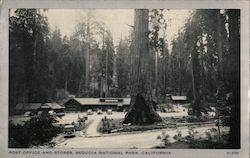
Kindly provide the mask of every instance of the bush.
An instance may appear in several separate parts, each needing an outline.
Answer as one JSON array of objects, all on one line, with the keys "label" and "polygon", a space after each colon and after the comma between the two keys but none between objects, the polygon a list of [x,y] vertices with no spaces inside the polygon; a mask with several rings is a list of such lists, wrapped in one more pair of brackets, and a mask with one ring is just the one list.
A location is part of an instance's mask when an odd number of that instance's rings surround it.
[{"label": "bush", "polygon": [[59,133],[63,130],[62,129],[58,127],[54,127],[52,124],[55,120],[52,116],[48,115],[40,115],[42,116],[33,117],[22,126],[20,125],[14,125],[11,121],[9,124],[9,147],[27,148],[33,145],[41,145],[47,142],[48,142]]},{"label": "bush", "polygon": [[173,139],[178,140],[176,141],[180,141],[182,139],[182,135],[181,130],[180,132],[178,129],[177,134],[174,135]]},{"label": "bush", "polygon": [[[195,139],[196,136],[197,138],[197,133],[199,132],[192,130],[194,129],[189,129],[188,133],[190,134],[187,137],[186,135],[186,140],[189,145],[190,148],[210,149],[220,149],[229,148],[228,143],[226,140],[228,139],[227,136],[228,135],[222,135],[221,141],[216,140],[216,141],[213,140],[214,136],[212,135],[216,130],[217,129],[212,129],[204,134],[206,134],[206,137],[204,138]],[[215,136],[216,138],[216,135]]]},{"label": "bush", "polygon": [[30,143],[30,139],[29,135],[26,131],[24,127],[20,125],[14,125],[12,121],[10,121],[9,124],[9,148],[25,148],[29,147]]},{"label": "bush", "polygon": [[164,132],[166,131],[163,131],[161,135],[157,136],[157,139],[160,139],[163,146],[166,147],[170,144],[170,136],[169,135]]},{"label": "bush", "polygon": [[204,133],[206,134],[206,137],[208,141],[212,141],[213,138],[212,137],[211,133],[209,132]]},{"label": "bush", "polygon": [[157,139],[161,139],[161,136],[159,135],[158,134]]},{"label": "bush", "polygon": [[190,144],[192,144],[197,133],[197,131],[193,131],[195,130],[193,128],[189,128],[188,132],[188,136],[186,136],[186,142]]},{"label": "bush", "polygon": [[163,136],[162,141],[166,147],[167,146],[170,144],[170,139],[169,141],[170,136],[167,134]]},{"label": "bush", "polygon": [[111,121],[113,120],[109,119],[103,118],[101,124],[101,126],[100,131],[104,133],[110,133],[111,131],[112,130],[116,128],[114,127],[116,127],[114,122]]}]

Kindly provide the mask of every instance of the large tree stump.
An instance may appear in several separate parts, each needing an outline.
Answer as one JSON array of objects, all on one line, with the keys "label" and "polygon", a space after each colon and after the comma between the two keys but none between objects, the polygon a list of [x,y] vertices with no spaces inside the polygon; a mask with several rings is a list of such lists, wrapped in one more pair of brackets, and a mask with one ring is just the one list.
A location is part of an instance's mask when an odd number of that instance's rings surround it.
[{"label": "large tree stump", "polygon": [[128,112],[125,117],[124,123],[130,123],[134,125],[141,125],[152,124],[156,122],[161,122],[162,120],[160,116],[158,114],[154,109],[153,106],[153,102],[149,100],[147,102],[144,98],[144,97],[139,94],[136,97],[135,103],[132,105],[131,106]]}]

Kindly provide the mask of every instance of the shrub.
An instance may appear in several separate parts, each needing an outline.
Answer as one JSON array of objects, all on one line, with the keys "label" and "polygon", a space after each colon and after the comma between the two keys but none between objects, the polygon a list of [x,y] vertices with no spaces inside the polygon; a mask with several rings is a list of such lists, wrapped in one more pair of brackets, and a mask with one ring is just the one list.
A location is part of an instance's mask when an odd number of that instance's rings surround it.
[{"label": "shrub", "polygon": [[157,139],[161,139],[161,136],[159,135],[158,134]]},{"label": "shrub", "polygon": [[32,145],[41,145],[47,142],[48,142],[59,133],[63,130],[62,129],[58,127],[54,127],[52,124],[55,120],[52,116],[48,115],[40,115],[42,116],[37,116],[32,118],[23,125],[24,126],[19,125],[15,125],[11,122],[10,121],[9,128],[9,147],[13,147],[26,148],[31,146]]},{"label": "shrub", "polygon": [[174,135],[173,139],[178,140],[176,141],[180,141],[182,139],[182,135],[181,130],[180,132],[178,129],[177,134]]},{"label": "shrub", "polygon": [[197,133],[196,132],[198,131],[195,132],[193,128],[190,127],[188,131],[188,136],[186,136],[186,142],[192,144],[194,140],[194,138]]},{"label": "shrub", "polygon": [[170,136],[167,134],[166,133],[164,130],[161,135],[157,136],[158,137],[156,138],[161,140],[161,144],[165,147],[167,147],[170,143]]},{"label": "shrub", "polygon": [[18,124],[19,125],[14,125],[12,121],[10,121],[9,124],[9,148],[27,148],[30,144],[30,139],[29,135],[24,129],[24,127]]},{"label": "shrub", "polygon": [[174,141],[175,140],[177,140],[177,138],[178,138],[176,134],[173,136]]},{"label": "shrub", "polygon": [[205,135],[206,133],[206,137],[208,141],[212,141],[212,136],[210,132],[206,132]]},{"label": "shrub", "polygon": [[169,141],[170,136],[167,134],[162,137],[162,141],[166,147],[167,146],[170,144],[170,139]]}]

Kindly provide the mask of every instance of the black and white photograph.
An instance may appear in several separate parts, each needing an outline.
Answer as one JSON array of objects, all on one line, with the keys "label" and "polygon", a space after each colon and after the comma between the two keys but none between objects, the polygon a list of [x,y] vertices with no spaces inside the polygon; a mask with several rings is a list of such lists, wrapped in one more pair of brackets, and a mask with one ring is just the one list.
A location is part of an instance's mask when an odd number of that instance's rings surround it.
[{"label": "black and white photograph", "polygon": [[9,10],[9,99],[8,148],[66,148],[70,149],[75,148],[161,149],[241,149],[240,100],[240,51],[241,13],[240,9],[108,9],[69,9],[18,8]]}]

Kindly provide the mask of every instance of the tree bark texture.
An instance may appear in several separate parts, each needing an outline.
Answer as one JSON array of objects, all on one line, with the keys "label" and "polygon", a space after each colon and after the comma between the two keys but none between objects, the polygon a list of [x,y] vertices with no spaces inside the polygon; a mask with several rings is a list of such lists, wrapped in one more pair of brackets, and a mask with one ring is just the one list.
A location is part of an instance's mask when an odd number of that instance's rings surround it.
[{"label": "tree bark texture", "polygon": [[222,34],[221,30],[222,32],[221,26],[222,28],[221,24],[222,26],[220,10],[218,10],[217,13],[217,29],[218,37],[217,41],[218,39],[217,45],[218,43],[218,55],[219,67],[218,71],[219,69],[219,79],[223,79],[223,72],[222,57],[222,53],[223,55],[222,48]]},{"label": "tree bark texture", "polygon": [[161,117],[157,113],[154,108],[155,104],[152,100],[151,89],[152,82],[152,78],[149,67],[150,60],[149,55],[149,48],[148,43],[149,45],[148,32],[148,9],[135,9],[135,16],[134,20],[135,26],[135,42],[134,53],[136,53],[134,61],[136,65],[135,70],[136,68],[135,81],[135,89],[132,95],[134,101],[131,103],[130,108],[125,118],[124,123],[129,123],[137,125],[150,124],[161,121]]}]

